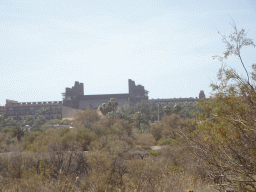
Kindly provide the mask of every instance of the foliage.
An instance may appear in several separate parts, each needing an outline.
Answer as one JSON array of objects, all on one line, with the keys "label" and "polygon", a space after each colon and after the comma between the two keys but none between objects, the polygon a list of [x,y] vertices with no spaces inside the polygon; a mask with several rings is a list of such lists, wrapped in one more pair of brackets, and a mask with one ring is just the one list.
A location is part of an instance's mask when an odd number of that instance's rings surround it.
[{"label": "foliage", "polygon": [[173,110],[175,114],[179,114],[180,110],[181,110],[181,106],[178,104],[176,102],[173,108]]},{"label": "foliage", "polygon": [[142,123],[147,125],[149,124],[147,120],[147,116],[143,113],[139,112],[136,112],[132,117],[132,121],[136,127],[140,129],[141,127],[141,125]]},{"label": "foliage", "polygon": [[165,115],[170,115],[172,111],[172,108],[170,106],[166,105],[163,109]]},{"label": "foliage", "polygon": [[121,106],[117,109],[117,113],[122,114],[122,118],[127,120],[132,123],[132,117],[136,112],[140,112],[145,114],[150,122],[154,122],[158,120],[158,115],[160,120],[162,119],[164,115],[168,116],[176,112],[177,113],[183,118],[195,118],[199,112],[203,112],[197,102],[190,103],[186,102],[182,105],[174,103],[168,103],[170,104],[164,106],[161,104],[153,100],[149,100],[151,101],[142,101],[139,103],[134,104],[134,103],[129,102]]},{"label": "foliage", "polygon": [[108,105],[111,109],[112,112],[113,110],[113,113],[118,105],[118,103],[115,98],[111,98],[109,102],[108,101]]},{"label": "foliage", "polygon": [[48,121],[44,124],[49,125],[57,125],[55,124],[62,125],[71,125],[71,121],[67,119],[62,120],[60,119],[52,119]]},{"label": "foliage", "polygon": [[74,127],[80,128],[84,127],[85,128],[91,129],[92,128],[92,124],[98,120],[99,120],[100,117],[99,116],[96,111],[91,108],[92,107],[87,107],[86,110],[82,111],[78,111],[77,114],[74,119],[73,123]]},{"label": "foliage", "polygon": [[126,116],[126,120],[129,120],[131,123],[132,121],[132,117],[136,112],[140,112],[146,115],[149,121],[154,121],[158,120],[158,110],[160,119],[162,118],[164,114],[163,110],[163,106],[152,100],[150,101],[142,101],[139,103],[133,104],[135,103],[129,102],[121,106],[117,109],[117,112],[124,114]]},{"label": "foliage", "polygon": [[9,125],[10,125],[10,119],[7,119],[3,116],[5,115],[0,115],[0,129],[1,129]]},{"label": "foliage", "polygon": [[[40,131],[24,132],[24,136],[19,143],[16,138],[11,137],[13,127],[5,128],[5,133],[0,133],[0,151],[6,151],[11,150],[11,156],[7,156],[0,155],[0,174],[1,178],[0,183],[2,190],[36,191],[39,186],[41,190],[48,191],[137,191],[165,191],[169,190],[178,191],[193,187],[195,190],[194,177],[195,173],[187,176],[181,167],[185,167],[186,160],[182,161],[182,155],[185,153],[178,150],[172,144],[173,150],[157,152],[153,151],[147,152],[156,142],[153,136],[147,131],[143,132],[136,128],[127,120],[118,117],[119,111],[113,119],[109,114],[100,118],[95,110],[89,108],[84,111],[80,111],[74,119],[74,128],[50,128]],[[204,192],[206,187],[199,179],[197,183]],[[48,125],[62,122],[59,120],[52,120],[48,122]],[[172,116],[167,116],[160,122],[170,122],[164,119],[173,118]],[[175,124],[175,120],[171,123]]]},{"label": "foliage", "polygon": [[22,124],[23,126],[27,125],[32,126],[34,123],[34,117],[29,115],[28,115],[24,117]]},{"label": "foliage", "polygon": [[17,140],[20,141],[21,141],[21,137],[23,137],[25,132],[25,130],[20,127],[22,126],[17,126],[11,130],[11,133],[12,137],[17,137]]},{"label": "foliage", "polygon": [[154,156],[157,156],[159,154],[157,153],[159,152],[150,150],[149,153]]},{"label": "foliage", "polygon": [[164,116],[161,121],[157,122],[151,126],[151,133],[157,142],[158,141],[161,139],[163,139],[170,138],[175,139],[178,137],[177,132],[177,130],[181,129],[184,125],[184,120],[179,116],[175,114],[170,115],[172,116]]},{"label": "foliage", "polygon": [[252,40],[246,37],[245,30],[238,30],[233,24],[234,32],[227,37],[222,35],[225,44],[227,48],[223,57],[219,56],[214,56],[222,62],[230,56],[233,55],[237,56],[245,70],[247,78],[240,76],[233,68],[229,68],[223,65],[219,71],[218,76],[218,84],[211,83],[213,91],[213,97],[208,100],[203,100],[198,103],[206,113],[200,114],[199,118],[201,122],[193,135],[187,135],[183,133],[184,138],[186,138],[188,147],[207,167],[208,173],[215,183],[219,191],[232,187],[238,191],[255,191],[256,187],[256,182],[255,177],[256,171],[255,167],[256,161],[256,143],[255,120],[256,108],[255,75],[256,71],[254,65],[252,67],[251,80],[248,72],[243,62],[241,55],[241,49],[245,46],[255,46]]},{"label": "foliage", "polygon": [[111,98],[107,105],[104,103],[102,103],[99,107],[99,109],[103,115],[104,116],[111,112],[112,112],[114,113],[118,105],[118,103],[115,98]]},{"label": "foliage", "polygon": [[166,138],[168,139],[162,139],[158,141],[158,145],[165,145],[176,144],[179,142],[177,140],[170,138]]},{"label": "foliage", "polygon": [[41,116],[49,115],[50,113],[50,112],[49,108],[46,108],[42,107],[40,108],[36,111],[36,115]]},{"label": "foliage", "polygon": [[42,125],[46,122],[45,116],[43,115],[39,115],[35,121],[32,127],[32,131],[43,131]]},{"label": "foliage", "polygon": [[104,116],[108,114],[109,111],[110,113],[110,108],[108,107],[109,106],[104,103],[101,103],[103,104],[99,106],[99,110],[101,111]]}]

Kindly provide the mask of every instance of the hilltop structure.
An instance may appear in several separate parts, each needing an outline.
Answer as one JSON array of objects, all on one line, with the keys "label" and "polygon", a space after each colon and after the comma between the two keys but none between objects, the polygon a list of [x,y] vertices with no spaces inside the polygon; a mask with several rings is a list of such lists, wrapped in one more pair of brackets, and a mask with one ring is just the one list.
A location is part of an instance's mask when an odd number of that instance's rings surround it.
[{"label": "hilltop structure", "polygon": [[90,95],[84,95],[84,87],[83,83],[79,83],[77,80],[72,88],[66,88],[66,92],[64,93],[63,94],[63,106],[66,106],[77,109],[84,109],[90,106],[95,109],[99,107],[102,103],[107,103],[111,98],[115,98],[120,105],[122,105],[129,101],[135,103],[140,102],[143,100],[148,100],[148,91],[144,89],[144,86],[140,85],[136,85],[135,82],[130,79],[129,78],[128,83],[129,93],[119,94],[112,94]]},{"label": "hilltop structure", "polygon": [[[68,118],[72,113],[74,116],[76,109],[85,109],[89,106],[96,109],[103,103],[107,103],[111,98],[115,98],[119,105],[122,105],[129,102],[137,103],[143,101],[149,101],[148,96],[148,91],[141,85],[136,85],[133,80],[129,79],[128,82],[128,93],[118,94],[110,94],[88,95],[84,95],[84,84],[77,81],[75,82],[74,86],[70,88],[66,88],[66,92],[62,94],[63,96],[63,101],[32,102],[21,102],[10,100],[6,100],[5,106],[0,106],[0,115],[3,115],[7,118],[18,120],[22,120],[25,116],[30,115],[36,119],[38,114],[36,113],[39,108],[49,108],[49,113],[45,115],[45,119],[55,119]],[[171,103],[176,103],[181,104],[186,102],[190,102],[190,103],[198,101],[200,99],[205,97],[204,91],[201,90],[199,94],[199,98],[185,98],[151,99],[158,103],[164,105]]]}]

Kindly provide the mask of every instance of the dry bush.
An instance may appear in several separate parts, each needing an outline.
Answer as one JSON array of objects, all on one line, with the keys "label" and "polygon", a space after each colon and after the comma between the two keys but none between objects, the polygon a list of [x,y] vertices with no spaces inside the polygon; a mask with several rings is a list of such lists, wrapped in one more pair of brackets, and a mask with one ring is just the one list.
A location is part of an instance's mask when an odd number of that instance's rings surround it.
[{"label": "dry bush", "polygon": [[87,107],[86,110],[82,111],[82,110],[77,112],[73,121],[73,126],[76,128],[86,128],[91,129],[92,123],[93,123],[99,120],[100,118],[100,116],[96,113],[98,112],[90,107]]},{"label": "dry bush", "polygon": [[154,123],[151,128],[151,133],[155,139],[157,141],[161,139],[170,138],[175,139],[178,137],[177,130],[181,129],[184,125],[185,123],[183,119],[179,116],[175,114],[170,115],[172,116],[164,116],[161,120],[161,121]]},{"label": "dry bush", "polygon": [[[156,144],[154,137],[148,133],[139,133],[132,129],[128,122],[124,120],[116,119],[107,116],[100,119],[90,108],[78,115],[76,123],[77,128],[71,131],[70,129],[49,129],[44,132],[35,132],[26,134],[23,141],[19,146],[15,144],[17,153],[12,153],[12,156],[0,156],[0,184],[2,191],[36,191],[40,188],[40,191],[114,191],[165,191],[184,191],[190,188],[199,191],[201,187],[206,192],[205,187],[201,182],[199,175],[203,175],[200,171],[187,155],[186,150],[180,150],[181,146],[175,145],[171,145],[162,151],[158,151],[158,156],[152,156],[148,152],[141,150],[135,150],[133,146],[138,145],[145,150]],[[168,138],[173,136],[172,128],[176,129],[180,128],[183,123],[178,116],[165,117],[158,125],[163,125],[163,132],[161,129],[161,134],[166,133]],[[87,153],[83,150],[91,150]]]},{"label": "dry bush", "polygon": [[[2,158],[0,162],[0,172],[1,178],[0,183],[2,191],[37,191],[40,187],[40,191],[120,191],[166,191],[184,191],[188,188],[203,192],[207,192],[206,186],[199,180],[196,180],[192,174],[187,174],[182,170],[178,170],[170,169],[172,160],[179,159],[179,154],[178,152],[171,157],[171,150],[165,156],[162,151],[160,156],[155,157],[133,158],[131,150],[127,149],[124,141],[119,141],[112,144],[109,150],[104,149],[90,154],[87,159],[79,150],[68,151],[71,149],[70,143],[68,147],[64,143],[63,146],[57,146],[58,141],[54,144],[49,144],[49,150],[52,150],[52,153],[17,153],[14,155]],[[180,162],[176,162],[178,167]],[[59,145],[63,145],[60,141]]]},{"label": "dry bush", "polygon": [[[89,161],[92,167],[92,173],[83,186],[83,189],[88,190],[89,188],[87,187],[92,187],[93,184],[93,188],[97,191],[117,191],[118,189],[122,189],[124,185],[123,181],[123,177],[124,175],[127,171],[127,165],[126,160],[120,157],[117,153],[114,155],[110,155],[109,153],[99,152],[95,152],[89,156]],[[89,183],[87,182],[90,181]]]},{"label": "dry bush", "polygon": [[137,134],[136,136],[136,140],[135,142],[136,144],[141,146],[144,147],[148,147],[152,146],[156,144],[154,137],[150,134],[144,133],[140,133],[142,134]]},{"label": "dry bush", "polygon": [[10,151],[11,148],[15,145],[16,145],[17,141],[17,139],[10,136],[10,134],[6,133],[5,133],[0,132],[0,152],[6,152]]},{"label": "dry bush", "polygon": [[0,184],[2,191],[38,191],[40,186],[40,191],[75,191],[77,185],[76,178],[85,176],[89,174],[90,168],[85,155],[80,151],[63,151],[62,154],[59,150],[55,153],[41,153],[13,152],[8,153],[0,155]]}]

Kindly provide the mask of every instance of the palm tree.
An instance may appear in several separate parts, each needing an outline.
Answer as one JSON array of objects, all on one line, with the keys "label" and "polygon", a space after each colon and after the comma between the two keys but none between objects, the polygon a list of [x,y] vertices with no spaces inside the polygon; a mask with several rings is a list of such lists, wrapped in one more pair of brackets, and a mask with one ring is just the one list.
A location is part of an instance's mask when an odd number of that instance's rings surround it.
[{"label": "palm tree", "polygon": [[12,133],[13,137],[17,137],[17,140],[20,141],[21,141],[21,137],[24,136],[24,130],[20,127],[22,126],[18,125],[13,129],[12,128]]},{"label": "palm tree", "polygon": [[111,98],[109,102],[108,101],[108,105],[111,109],[112,112],[113,110],[113,113],[118,105],[118,103],[115,98]]},{"label": "palm tree", "polygon": [[41,107],[43,108],[38,108],[40,109],[36,111],[36,115],[43,115],[44,116],[50,114],[50,112],[49,108],[47,108]]},{"label": "palm tree", "polygon": [[38,118],[43,119],[45,119],[45,116],[48,115],[50,116],[51,113],[49,108],[41,107],[43,108],[38,108],[40,109],[36,111],[36,116],[37,114]]},{"label": "palm tree", "polygon": [[28,115],[24,117],[26,118],[23,119],[23,123],[21,124],[25,125],[29,125],[32,126],[34,122],[34,118],[32,116]]},{"label": "palm tree", "polygon": [[171,114],[172,110],[170,106],[167,105],[163,108],[164,114],[169,116]]},{"label": "palm tree", "polygon": [[149,123],[148,122],[145,114],[140,112],[136,112],[133,116],[132,121],[133,121],[135,126],[136,126],[140,129],[141,122],[142,123],[148,125]]},{"label": "palm tree", "polygon": [[184,119],[185,117],[185,119],[190,116],[189,112],[190,113],[191,104],[186,101],[182,106],[183,109],[181,113],[182,113]]},{"label": "palm tree", "polygon": [[104,102],[103,104],[99,106],[99,110],[101,111],[104,116],[108,114],[109,110],[109,108]]},{"label": "palm tree", "polygon": [[173,106],[173,111],[176,113],[174,114],[178,114],[180,112],[181,108],[179,104],[175,103],[174,108]]}]

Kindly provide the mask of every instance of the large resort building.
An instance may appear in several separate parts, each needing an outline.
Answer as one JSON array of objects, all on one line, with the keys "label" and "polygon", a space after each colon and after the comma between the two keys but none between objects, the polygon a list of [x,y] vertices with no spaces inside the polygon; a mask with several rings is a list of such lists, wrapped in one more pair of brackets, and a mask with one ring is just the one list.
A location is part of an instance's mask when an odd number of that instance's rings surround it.
[{"label": "large resort building", "polygon": [[99,107],[102,103],[107,103],[111,98],[115,98],[117,102],[121,105],[125,104],[129,101],[135,103],[140,102],[143,100],[148,100],[148,91],[144,90],[144,86],[139,85],[135,85],[135,82],[130,79],[128,81],[129,93],[119,94],[114,94],[92,95],[84,95],[84,90],[83,83],[79,83],[77,80],[72,88],[66,88],[66,92],[64,93],[63,94],[64,98],[63,99],[63,105],[66,106],[73,108],[80,109],[84,109],[90,106],[95,109]]},{"label": "large resort building", "polygon": [[[129,79],[128,82],[128,93],[118,94],[112,94],[90,95],[84,95],[84,87],[83,83],[76,81],[74,86],[70,88],[66,88],[65,93],[62,93],[63,97],[63,101],[32,102],[21,102],[10,100],[6,100],[5,106],[0,106],[0,115],[3,115],[7,118],[18,120],[22,120],[25,116],[29,115],[36,119],[38,115],[37,116],[37,111],[41,108],[48,108],[49,113],[45,115],[45,119],[60,119],[62,118],[75,109],[85,109],[89,106],[96,109],[103,103],[107,103],[111,98],[115,98],[119,105],[122,105],[128,102],[137,103],[143,101],[148,101],[148,91],[144,89],[144,86],[140,85],[136,85],[133,80]],[[205,97],[204,91],[200,91],[199,98],[180,98],[158,99],[152,99],[150,100],[160,104],[165,105],[172,103],[177,103],[181,104],[186,102],[190,102],[190,103],[198,101],[200,99]]]}]

